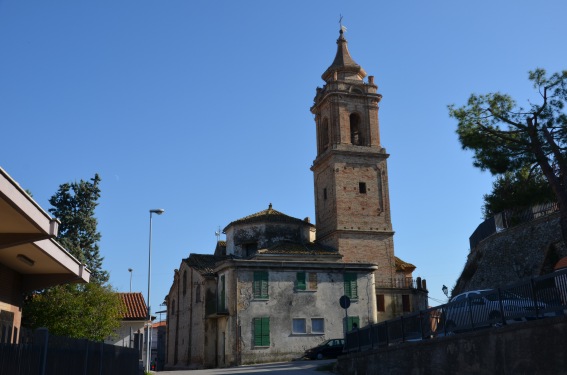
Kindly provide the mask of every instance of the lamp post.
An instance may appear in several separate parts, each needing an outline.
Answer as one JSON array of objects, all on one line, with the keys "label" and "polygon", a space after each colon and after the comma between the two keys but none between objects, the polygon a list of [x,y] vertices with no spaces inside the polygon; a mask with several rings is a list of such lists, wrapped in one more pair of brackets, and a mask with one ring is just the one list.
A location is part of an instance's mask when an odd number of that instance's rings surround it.
[{"label": "lamp post", "polygon": [[443,285],[442,288],[443,293],[445,294],[448,299],[448,289],[446,285]]},{"label": "lamp post", "polygon": [[128,268],[128,270],[130,273],[130,294],[132,291],[132,274],[133,270],[132,268]]},{"label": "lamp post", "polygon": [[146,371],[150,371],[150,350],[151,310],[150,302],[151,282],[151,256],[152,234],[152,214],[162,215],[165,211],[164,209],[149,209],[150,216],[149,239],[149,244],[148,267],[148,278],[147,307],[148,308],[147,315],[148,325],[147,329],[146,348]]}]

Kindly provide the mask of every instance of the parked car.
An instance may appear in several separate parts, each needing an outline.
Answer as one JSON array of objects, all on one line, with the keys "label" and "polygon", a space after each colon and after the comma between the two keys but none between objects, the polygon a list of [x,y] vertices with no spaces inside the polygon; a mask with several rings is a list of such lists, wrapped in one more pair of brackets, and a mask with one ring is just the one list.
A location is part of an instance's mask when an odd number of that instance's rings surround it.
[{"label": "parked car", "polygon": [[[507,291],[501,291],[499,296],[497,291],[493,290],[477,290],[462,293],[452,298],[445,309],[446,330],[452,332],[463,330],[494,326],[506,322],[521,321],[537,318],[536,305],[532,299],[525,298]],[[545,309],[545,304],[541,302],[537,302],[537,309]]]},{"label": "parked car", "polygon": [[344,345],[344,339],[330,339],[323,342],[317,346],[312,348],[305,351],[304,357],[311,359],[336,358],[342,354]]}]

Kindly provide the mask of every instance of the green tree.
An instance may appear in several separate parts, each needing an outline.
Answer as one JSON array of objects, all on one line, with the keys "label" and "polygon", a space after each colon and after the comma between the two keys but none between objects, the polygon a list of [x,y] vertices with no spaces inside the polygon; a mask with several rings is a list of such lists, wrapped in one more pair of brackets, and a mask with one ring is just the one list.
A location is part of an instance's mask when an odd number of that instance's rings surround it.
[{"label": "green tree", "polygon": [[57,286],[34,293],[26,298],[23,313],[24,325],[31,328],[47,327],[52,334],[100,341],[112,335],[120,324],[122,304],[118,294],[107,284],[109,277],[108,272],[102,269],[102,258],[99,253],[98,242],[101,236],[97,229],[97,219],[93,216],[100,194],[100,177],[96,174],[91,180],[62,184],[57,192],[49,201],[53,207],[48,211],[61,221],[57,240],[76,258],[86,264],[91,273],[90,284],[70,284]]},{"label": "green tree", "polygon": [[523,169],[538,170],[545,178],[559,205],[562,237],[567,244],[567,116],[564,112],[564,107],[567,101],[567,71],[553,74],[548,77],[544,69],[538,69],[529,72],[529,78],[540,97],[536,103],[530,103],[527,108],[520,107],[508,94],[494,93],[483,95],[471,95],[466,105],[459,108],[449,105],[449,115],[458,121],[457,133],[463,149],[468,149],[474,151],[474,165],[495,175],[500,176],[510,173],[517,173]]},{"label": "green tree", "polygon": [[94,215],[100,196],[100,190],[99,186],[101,179],[97,173],[90,181],[81,180],[78,182],[61,184],[56,194],[51,197],[49,201],[53,207],[48,211],[61,221],[57,241],[79,260],[86,264],[91,273],[91,283],[103,284],[109,281],[109,272],[102,270],[102,262],[104,258],[100,256],[98,243],[102,235],[97,230],[97,220]]},{"label": "green tree", "polygon": [[498,175],[492,186],[492,193],[484,195],[483,214],[484,218],[486,219],[506,210],[519,211],[537,204],[546,203],[555,201],[555,197],[545,177],[538,173],[539,169],[532,171],[526,169],[522,169],[515,172],[508,172]]},{"label": "green tree", "polygon": [[104,286],[96,284],[88,284],[82,285],[68,284],[54,287],[28,297],[24,305],[24,322],[27,327],[35,329],[41,327],[47,327],[52,334],[96,341],[102,341],[108,337],[113,336],[120,323],[122,308],[122,303],[118,294],[114,292],[110,286]]}]

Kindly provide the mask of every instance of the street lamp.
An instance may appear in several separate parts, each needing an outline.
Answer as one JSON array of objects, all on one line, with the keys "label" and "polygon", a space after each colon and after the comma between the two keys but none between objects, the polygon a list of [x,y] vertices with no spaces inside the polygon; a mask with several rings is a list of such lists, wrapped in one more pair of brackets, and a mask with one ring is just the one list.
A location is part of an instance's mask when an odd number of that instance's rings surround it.
[{"label": "street lamp", "polygon": [[148,309],[147,314],[148,323],[146,343],[147,343],[146,349],[146,371],[150,371],[150,347],[151,313],[150,299],[151,283],[151,256],[152,234],[152,214],[162,215],[165,211],[164,209],[149,209],[150,216],[149,239],[149,245],[148,268],[148,281],[147,304]]},{"label": "street lamp", "polygon": [[443,285],[442,288],[443,293],[445,294],[448,299],[448,289],[446,285]]},{"label": "street lamp", "polygon": [[128,268],[128,270],[130,273],[130,294],[132,291],[132,274],[133,270],[132,268]]}]

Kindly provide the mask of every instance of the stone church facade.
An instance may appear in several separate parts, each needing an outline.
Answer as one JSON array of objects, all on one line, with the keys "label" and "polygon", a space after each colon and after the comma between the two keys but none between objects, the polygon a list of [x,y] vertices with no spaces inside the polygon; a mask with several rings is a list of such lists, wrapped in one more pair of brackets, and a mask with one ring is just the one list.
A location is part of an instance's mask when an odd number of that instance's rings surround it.
[{"label": "stone church facade", "polygon": [[[234,221],[225,227],[226,241],[219,241],[213,254],[190,254],[175,271],[167,302],[166,368],[202,368],[287,360],[300,357],[305,350],[327,339],[342,338],[346,331],[428,307],[425,281],[414,281],[411,274],[416,267],[395,257],[388,190],[387,153],[380,144],[378,106],[381,97],[371,75],[365,83],[366,73],[350,56],[345,39],[341,30],[335,60],[322,76],[326,84],[317,90],[311,111],[315,116],[317,136],[317,155],[313,165],[316,218],[316,226],[307,219],[294,218],[274,209],[271,203],[267,209]],[[339,306],[339,297],[347,295],[352,303],[346,311]]]}]

